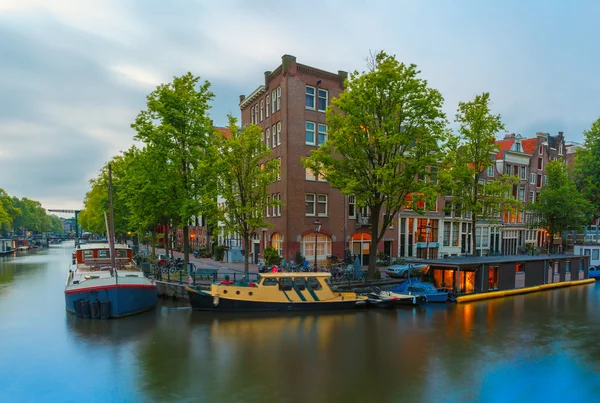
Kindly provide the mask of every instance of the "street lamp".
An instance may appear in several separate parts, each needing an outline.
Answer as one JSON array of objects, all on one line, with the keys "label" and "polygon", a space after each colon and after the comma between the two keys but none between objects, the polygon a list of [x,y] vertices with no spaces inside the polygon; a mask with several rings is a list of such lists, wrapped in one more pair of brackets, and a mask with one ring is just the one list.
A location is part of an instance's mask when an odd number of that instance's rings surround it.
[{"label": "street lamp", "polygon": [[428,249],[429,245],[429,241],[430,231],[432,228],[432,226],[428,223],[425,228],[426,228],[426,261],[429,257],[429,251]]},{"label": "street lamp", "polygon": [[322,223],[318,219],[313,223],[314,227],[315,235],[314,256],[314,272],[317,272],[317,248],[318,234],[320,231]]}]

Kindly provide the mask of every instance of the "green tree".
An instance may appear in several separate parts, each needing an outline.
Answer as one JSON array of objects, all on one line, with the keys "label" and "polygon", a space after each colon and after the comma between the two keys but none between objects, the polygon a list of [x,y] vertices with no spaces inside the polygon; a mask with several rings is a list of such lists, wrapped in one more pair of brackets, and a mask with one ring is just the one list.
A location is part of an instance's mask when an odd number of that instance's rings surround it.
[{"label": "green tree", "polygon": [[216,192],[223,201],[222,207],[218,209],[219,220],[224,226],[226,232],[240,235],[245,250],[244,263],[246,278],[248,278],[249,268],[248,253],[250,249],[250,237],[258,228],[270,226],[264,218],[266,208],[270,208],[279,204],[278,200],[270,200],[267,205],[267,198],[270,184],[276,180],[279,167],[279,159],[268,159],[272,151],[262,142],[262,131],[260,127],[252,124],[241,129],[237,126],[237,119],[229,116],[229,137],[222,133],[215,131],[211,153],[216,181]]},{"label": "green tree", "polygon": [[355,195],[358,207],[367,206],[371,211],[370,222],[372,231],[369,266],[369,277],[375,276],[377,246],[388,228],[404,205],[407,196],[413,192],[429,193],[431,181],[417,180],[417,176],[440,161],[440,142],[444,139],[446,122],[442,108],[443,98],[439,91],[429,87],[426,81],[419,77],[420,72],[415,65],[407,65],[398,62],[395,57],[380,51],[371,61],[367,72],[352,73],[343,93],[333,100],[327,111],[328,140],[307,158],[303,158],[304,165],[327,179],[334,188],[340,189],[342,193]]},{"label": "green tree", "polygon": [[[580,230],[589,222],[592,205],[577,189],[575,183],[569,176],[564,161],[551,161],[546,168],[546,172],[548,179],[548,184],[543,187],[536,202],[528,204],[528,211],[532,213],[533,219],[530,226],[537,228],[543,228],[547,230],[548,234],[552,237],[557,234],[562,234],[567,231]],[[550,254],[550,241],[548,244],[548,251]]]},{"label": "green tree", "polygon": [[205,159],[205,150],[213,127],[208,114],[209,102],[214,96],[209,90],[210,84],[206,81],[200,84],[200,78],[188,73],[184,76],[175,77],[171,83],[159,85],[147,98],[147,109],[140,112],[132,126],[137,132],[136,138],[164,153],[166,159],[173,165],[174,169],[167,171],[171,174],[168,179],[173,191],[174,214],[171,218],[176,225],[183,225],[184,251],[184,263],[186,268],[189,260],[189,231],[188,222],[191,217],[198,214],[202,207],[199,203],[201,192],[208,177],[201,172],[202,163]]},{"label": "green tree", "polygon": [[504,175],[499,179],[486,183],[481,180],[481,176],[484,171],[495,164],[495,156],[499,147],[495,144],[496,134],[504,128],[500,115],[491,114],[489,93],[482,93],[469,102],[460,102],[458,108],[455,120],[459,125],[458,134],[449,141],[446,156],[442,165],[440,185],[443,194],[452,195],[452,208],[471,213],[471,228],[472,254],[476,253],[476,241],[475,232],[477,220],[487,220],[499,217],[502,210],[519,208],[520,204],[516,198],[510,197],[512,187],[520,178]]},{"label": "green tree", "polygon": [[584,132],[585,137],[584,148],[578,149],[575,157],[574,176],[577,187],[587,200],[589,200],[593,206],[597,216],[600,211],[600,117],[592,125],[590,129]]},{"label": "green tree", "polygon": [[0,228],[2,229],[5,227],[10,227],[11,223],[12,223],[12,219],[6,210],[3,205],[2,199],[0,199]]},{"label": "green tree", "polygon": [[[0,188],[0,204],[2,205],[2,209],[6,214],[9,218],[0,219],[0,233],[6,233],[10,232],[13,228],[13,222],[15,218],[21,215],[20,209],[14,205],[13,199],[6,193],[4,189]],[[1,212],[0,216],[2,216]]]}]

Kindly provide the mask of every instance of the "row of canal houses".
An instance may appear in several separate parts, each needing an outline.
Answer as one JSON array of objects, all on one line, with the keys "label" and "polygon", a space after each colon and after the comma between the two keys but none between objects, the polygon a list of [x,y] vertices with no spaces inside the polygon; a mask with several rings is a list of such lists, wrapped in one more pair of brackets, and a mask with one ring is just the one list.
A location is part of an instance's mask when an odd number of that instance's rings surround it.
[{"label": "row of canal houses", "polygon": [[[271,187],[270,196],[282,201],[282,206],[266,210],[266,219],[272,225],[255,232],[249,254],[254,262],[258,261],[265,247],[273,246],[285,260],[295,260],[298,251],[313,263],[315,254],[319,263],[324,263],[329,255],[343,256],[346,249],[368,264],[371,237],[370,212],[365,208],[358,208],[353,197],[343,195],[322,178],[314,176],[311,171],[304,168],[300,159],[328,139],[325,111],[331,100],[342,92],[347,73],[343,71],[333,73],[298,63],[293,55],[283,55],[281,64],[272,71],[264,72],[264,80],[246,96],[240,95],[241,121],[243,125],[256,124],[263,128],[264,141],[272,150],[272,158],[279,159],[281,168],[280,177]],[[553,252],[562,252],[560,239],[550,240],[544,229],[532,230],[527,228],[527,214],[523,211],[500,213],[494,219],[478,222],[475,229],[476,251],[471,250],[471,218],[469,213],[459,214],[444,208],[451,203],[451,196],[439,195],[434,203],[428,203],[429,210],[424,216],[407,209],[402,211],[387,232],[377,249],[391,257],[434,259],[468,254],[478,256],[501,255],[515,255],[528,249],[542,251],[550,245]],[[570,163],[579,144],[565,141],[563,131],[555,135],[540,132],[530,137],[510,133],[497,141],[498,151],[494,156],[494,164],[482,174],[481,181],[493,181],[503,174],[516,175],[521,179],[512,189],[512,196],[524,203],[534,203],[547,182],[545,168],[551,160],[562,159]],[[194,249],[211,242],[210,234],[200,217],[192,220],[190,243]],[[241,240],[233,235],[214,230],[219,243],[227,246],[232,250],[242,249]],[[176,242],[182,244],[182,232],[176,234]],[[322,224],[317,234],[314,225],[317,220]]]}]

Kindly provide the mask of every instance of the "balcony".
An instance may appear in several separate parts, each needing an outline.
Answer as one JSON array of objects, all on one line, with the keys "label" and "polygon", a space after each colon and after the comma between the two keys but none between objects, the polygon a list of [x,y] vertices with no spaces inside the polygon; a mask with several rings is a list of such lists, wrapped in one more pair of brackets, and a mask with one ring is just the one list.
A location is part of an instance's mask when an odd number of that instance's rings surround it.
[{"label": "balcony", "polygon": [[365,215],[361,214],[363,213],[357,212],[356,221],[356,226],[359,227],[370,227],[371,223],[370,216]]}]

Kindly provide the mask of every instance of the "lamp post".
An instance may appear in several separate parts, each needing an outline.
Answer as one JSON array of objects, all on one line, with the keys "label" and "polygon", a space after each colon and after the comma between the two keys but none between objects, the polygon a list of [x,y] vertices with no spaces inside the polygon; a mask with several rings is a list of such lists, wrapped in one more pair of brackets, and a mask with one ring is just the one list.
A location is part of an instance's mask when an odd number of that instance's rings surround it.
[{"label": "lamp post", "polygon": [[322,223],[318,219],[313,223],[314,227],[315,235],[314,256],[314,267],[313,271],[317,273],[317,248],[318,234],[320,231]]},{"label": "lamp post", "polygon": [[429,252],[428,248],[429,246],[429,241],[430,231],[432,228],[432,226],[428,223],[426,226],[426,255],[425,259],[427,260],[429,257]]}]

